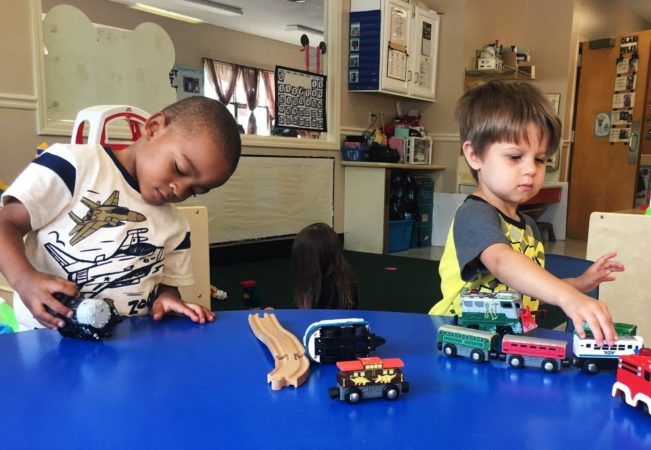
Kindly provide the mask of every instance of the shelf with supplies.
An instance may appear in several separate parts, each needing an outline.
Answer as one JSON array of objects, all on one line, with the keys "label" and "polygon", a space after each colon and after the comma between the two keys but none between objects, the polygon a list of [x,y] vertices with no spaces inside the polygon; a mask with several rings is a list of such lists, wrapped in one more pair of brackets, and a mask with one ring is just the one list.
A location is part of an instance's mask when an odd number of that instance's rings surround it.
[{"label": "shelf with supplies", "polygon": [[389,233],[390,229],[389,210],[389,205],[391,193],[391,181],[392,173],[405,171],[416,173],[420,176],[430,178],[433,182],[448,166],[437,164],[417,164],[366,162],[341,161],[344,168],[344,248],[348,250],[369,253],[381,254],[389,252]]},{"label": "shelf with supplies", "polygon": [[464,74],[468,77],[493,78],[512,78],[535,79],[535,66],[531,65],[525,66],[512,67],[504,66],[500,69],[466,69]]}]

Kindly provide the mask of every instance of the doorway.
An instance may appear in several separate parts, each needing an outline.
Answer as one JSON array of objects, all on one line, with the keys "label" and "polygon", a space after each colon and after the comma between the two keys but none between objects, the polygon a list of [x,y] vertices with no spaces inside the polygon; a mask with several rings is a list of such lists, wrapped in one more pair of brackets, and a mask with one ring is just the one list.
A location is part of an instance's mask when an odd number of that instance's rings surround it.
[{"label": "doorway", "polygon": [[[603,40],[580,43],[581,66],[578,72],[578,83],[575,101],[574,136],[570,158],[567,233],[568,238],[587,240],[590,214],[595,211],[608,212],[633,209],[637,192],[639,153],[651,153],[651,142],[646,139],[649,126],[645,123],[648,85],[649,54],[651,47],[651,31],[644,31],[615,37],[611,45],[602,46]],[[630,43],[634,37],[635,49]]]}]

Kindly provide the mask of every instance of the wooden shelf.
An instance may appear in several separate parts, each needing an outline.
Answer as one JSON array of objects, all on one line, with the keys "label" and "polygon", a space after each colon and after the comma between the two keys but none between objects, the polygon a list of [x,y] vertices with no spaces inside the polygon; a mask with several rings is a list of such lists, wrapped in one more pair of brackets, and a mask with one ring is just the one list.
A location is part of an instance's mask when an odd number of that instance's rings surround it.
[{"label": "wooden shelf", "polygon": [[531,74],[524,71],[522,69],[505,66],[504,68],[500,69],[485,69],[481,70],[477,69],[465,69],[465,75],[470,77],[489,78],[515,78],[534,79]]},{"label": "wooden shelf", "polygon": [[409,170],[445,170],[448,166],[437,164],[430,165],[420,164],[390,163],[369,162],[341,161],[342,166],[376,168],[400,169]]}]

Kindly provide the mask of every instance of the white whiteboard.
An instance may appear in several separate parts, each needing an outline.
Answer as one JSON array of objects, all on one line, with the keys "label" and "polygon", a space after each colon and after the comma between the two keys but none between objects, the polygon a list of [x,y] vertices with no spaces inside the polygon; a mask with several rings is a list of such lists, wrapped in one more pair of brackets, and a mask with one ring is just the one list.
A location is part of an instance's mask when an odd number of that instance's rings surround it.
[{"label": "white whiteboard", "polygon": [[183,205],[202,205],[208,208],[209,234],[209,242],[213,244],[294,235],[304,227],[315,222],[323,222],[333,226],[334,206],[334,158],[323,157],[242,156],[236,172],[225,185],[206,194],[187,200]]},{"label": "white whiteboard", "polygon": [[129,104],[154,113],[176,100],[176,90],[170,86],[169,73],[175,63],[175,53],[172,41],[163,28],[153,23],[143,22],[132,31],[94,25],[83,12],[72,6],[62,4],[54,7],[48,12],[43,21],[44,63],[47,105],[47,119],[57,121],[74,119],[77,112],[89,106],[108,104]]}]

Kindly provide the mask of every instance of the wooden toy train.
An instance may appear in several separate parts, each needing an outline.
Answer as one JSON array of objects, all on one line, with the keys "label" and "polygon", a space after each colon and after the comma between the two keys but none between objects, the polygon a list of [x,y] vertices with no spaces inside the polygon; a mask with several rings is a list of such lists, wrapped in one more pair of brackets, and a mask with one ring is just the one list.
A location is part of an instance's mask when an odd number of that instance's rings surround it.
[{"label": "wooden toy train", "polygon": [[353,404],[357,403],[364,398],[377,398],[381,397],[387,400],[396,400],[401,394],[409,392],[409,383],[404,380],[404,375],[401,369],[404,365],[403,361],[398,358],[390,358],[368,357],[355,360],[338,362],[337,366],[340,370],[337,375],[337,386],[330,388],[329,393],[331,398],[343,400]]},{"label": "wooden toy train", "polygon": [[575,334],[573,338],[572,349],[573,357],[569,357],[567,341],[539,337],[515,335],[536,327],[533,318],[521,304],[521,295],[512,291],[504,291],[496,293],[480,293],[476,291],[468,291],[461,294],[463,315],[458,318],[458,325],[442,325],[437,332],[438,347],[447,357],[466,356],[476,363],[482,363],[490,359],[506,360],[510,366],[515,368],[530,367],[539,367],[548,372],[556,372],[561,367],[569,366],[571,362],[585,373],[596,374],[602,369],[616,369],[619,356],[639,353],[643,347],[643,340],[641,336],[636,336],[636,326],[616,322],[615,327],[619,337],[613,345],[597,344],[589,328],[585,326],[586,338],[581,338]]}]

